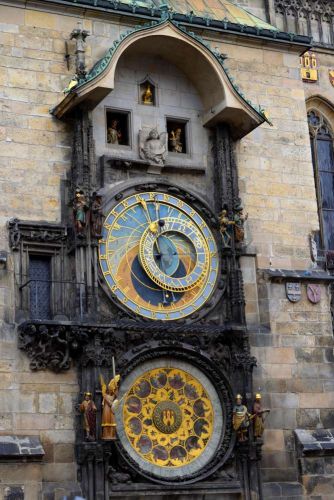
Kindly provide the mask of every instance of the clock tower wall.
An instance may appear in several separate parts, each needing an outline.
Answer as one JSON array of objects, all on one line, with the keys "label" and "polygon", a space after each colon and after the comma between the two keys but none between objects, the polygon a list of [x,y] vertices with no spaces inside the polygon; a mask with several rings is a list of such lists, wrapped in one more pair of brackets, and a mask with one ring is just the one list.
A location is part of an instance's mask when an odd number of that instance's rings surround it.
[{"label": "clock tower wall", "polygon": [[[93,15],[91,10],[76,16],[25,9],[8,18],[11,32],[4,37],[6,50],[13,50],[14,67],[8,70],[12,126],[6,130],[6,139],[4,165],[9,168],[4,213],[19,218],[9,224],[9,243],[4,214],[2,240],[13,261],[0,277],[3,292],[4,347],[10,349],[11,377],[18,384],[0,389],[4,404],[17,398],[23,406],[7,413],[6,434],[39,434],[47,455],[34,469],[40,474],[34,481],[20,464],[20,480],[46,492],[63,484],[65,476],[75,484],[78,463],[83,491],[91,499],[104,499],[106,490],[116,498],[120,488],[143,492],[155,488],[160,499],[166,487],[122,458],[117,450],[101,439],[102,422],[100,373],[110,378],[114,359],[128,389],[147,382],[146,372],[168,368],[165,359],[173,359],[175,375],[186,376],[201,389],[208,377],[214,387],[204,402],[204,408],[223,408],[226,442],[221,441],[216,465],[208,461],[196,487],[196,460],[187,463],[190,487],[180,482],[180,490],[195,499],[199,489],[207,499],[217,485],[219,498],[235,497],[246,491],[261,496],[254,458],[260,459],[259,443],[252,440],[235,448],[237,455],[230,454],[235,442],[231,421],[233,398],[239,391],[251,411],[253,391],[261,390],[265,406],[273,409],[267,420],[262,464],[265,481],[297,480],[296,454],[292,438],[295,427],[332,426],[332,334],[326,280],[321,281],[322,302],[313,305],[306,295],[307,280],[315,276],[302,274],[301,301],[292,304],[283,285],[291,275],[278,272],[278,267],[301,273],[310,268],[308,233],[319,228],[305,106],[305,93],[299,77],[299,47],[266,46],[266,42],[203,29],[204,40],[182,32],[170,21],[152,28],[152,41],[129,46],[120,56],[114,72],[114,88],[101,86],[83,98],[80,87],[64,96],[65,48],[64,41],[82,14],[92,37],[87,39],[86,62],[94,65],[113,42],[115,47],[146,34],[113,13]],[[98,250],[102,222],[116,206],[135,194],[145,226],[157,221],[145,215],[145,201],[153,218],[164,202],[178,210],[190,206],[181,237],[197,218],[200,229],[211,232],[219,254],[219,276],[212,286],[212,295],[192,314],[173,322],[158,322],[131,309],[113,295],[100,267],[104,253]],[[44,315],[31,309],[29,275],[37,256],[42,267],[48,261],[52,271],[51,306]],[[97,406],[97,442],[84,441],[81,418],[77,405],[89,389]],[[227,233],[219,218],[226,203],[229,221],[240,211],[240,197],[244,205],[244,240],[229,226]],[[61,99],[63,110],[76,92],[81,106],[72,109],[67,125],[47,113]],[[45,72],[15,68],[23,37],[29,47],[23,50]],[[172,45],[162,44],[153,34],[160,29],[184,42]],[[219,54],[229,55],[224,65],[239,86],[239,94],[224,76]],[[240,95],[244,92],[255,106],[263,105],[274,127]],[[143,245],[143,260],[152,277],[150,256]],[[50,44],[47,53],[40,48],[41,32]],[[168,236],[164,241],[173,254],[171,267],[178,262]],[[252,386],[253,354],[259,360]],[[13,182],[13,168],[22,176],[22,182]],[[74,39],[69,67],[74,71]],[[126,40],[115,38],[132,28]],[[161,299],[169,299],[158,282]],[[47,92],[40,93],[49,80],[53,82]],[[149,135],[153,131],[155,146],[151,149]],[[252,2],[256,14],[262,2]],[[16,129],[22,107],[24,119]],[[174,498],[175,483],[168,492]],[[22,354],[17,350],[17,331]],[[5,480],[9,465],[3,466]],[[209,51],[202,42],[211,42]],[[18,475],[7,481],[15,484]],[[39,272],[48,273],[48,265]],[[74,440],[77,446],[74,464]]]}]

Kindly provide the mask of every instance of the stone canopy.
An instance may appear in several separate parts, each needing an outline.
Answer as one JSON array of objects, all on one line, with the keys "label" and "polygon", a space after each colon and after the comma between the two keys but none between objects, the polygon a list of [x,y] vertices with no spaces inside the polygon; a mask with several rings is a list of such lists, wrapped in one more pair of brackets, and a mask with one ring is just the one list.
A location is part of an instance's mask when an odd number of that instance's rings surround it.
[{"label": "stone canopy", "polygon": [[97,62],[90,72],[72,88],[63,100],[51,111],[56,117],[61,118],[83,101],[88,109],[92,109],[107,95],[115,88],[115,74],[119,60],[123,56],[141,53],[153,55],[157,54],[183,71],[197,89],[204,105],[203,126],[213,126],[222,121],[230,125],[235,139],[241,138],[267,120],[262,109],[252,105],[233,82],[223,64],[225,56],[211,49],[205,41],[193,33],[182,28],[169,19],[156,23],[138,27],[133,31],[126,33],[119,41],[115,41],[112,47],[101,60]]}]

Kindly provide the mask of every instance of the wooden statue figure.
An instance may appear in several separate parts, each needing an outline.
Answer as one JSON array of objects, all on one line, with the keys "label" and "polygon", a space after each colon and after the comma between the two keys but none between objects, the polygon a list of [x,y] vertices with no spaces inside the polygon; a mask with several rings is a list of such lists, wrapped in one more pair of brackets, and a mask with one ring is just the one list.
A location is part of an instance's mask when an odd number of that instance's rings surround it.
[{"label": "wooden statue figure", "polygon": [[114,119],[111,122],[111,127],[108,128],[107,133],[107,142],[111,144],[119,144],[122,137],[122,134],[118,127],[118,120]]},{"label": "wooden statue figure", "polygon": [[93,400],[92,399],[92,394],[89,392],[84,392],[84,399],[78,408],[83,415],[83,427],[85,432],[85,436],[86,440],[91,441],[96,441],[96,415],[97,409]]},{"label": "wooden statue figure", "polygon": [[104,217],[102,209],[102,197],[98,195],[95,191],[93,194],[93,198],[91,206],[90,215],[91,229],[91,233],[92,237],[97,238],[101,238],[102,233],[102,229]]},{"label": "wooden statue figure", "polygon": [[241,204],[238,204],[235,209],[234,219],[235,227],[235,241],[241,244],[244,240],[245,235],[244,224],[245,222],[248,218],[248,213],[244,215],[243,212],[243,208]]},{"label": "wooden statue figure", "polygon": [[181,140],[181,136],[182,132],[181,128],[175,128],[177,129],[171,131],[169,141],[170,141],[171,149],[172,152],[181,153],[183,152],[183,144]]},{"label": "wooden statue figure", "polygon": [[120,375],[115,375],[115,377],[111,380],[107,386],[101,374],[100,376],[102,394],[102,439],[107,440],[112,440],[116,439],[116,421],[114,412],[117,407],[118,403],[117,397],[118,393],[120,379]]},{"label": "wooden statue figure", "polygon": [[237,433],[237,438],[239,442],[243,442],[248,439],[247,434],[249,426],[249,418],[251,415],[249,414],[246,406],[242,404],[242,396],[238,393],[235,399],[235,405],[233,409],[233,418],[232,420],[233,428]]},{"label": "wooden statue figure", "polygon": [[261,398],[261,393],[260,395],[259,393],[255,395],[255,398],[253,406],[253,413],[252,418],[253,416],[254,436],[256,438],[261,438],[263,434],[264,430],[264,423],[265,419],[264,416],[265,414],[270,412],[270,410],[264,410],[262,409]]},{"label": "wooden statue figure", "polygon": [[220,230],[220,235],[221,233],[224,248],[228,248],[230,247],[231,237],[230,231],[229,229],[231,225],[235,225],[235,221],[232,221],[228,218],[226,209],[224,209],[219,216]]},{"label": "wooden statue figure", "polygon": [[75,199],[73,203],[73,212],[75,225],[75,229],[78,236],[83,236],[86,225],[86,213],[89,208],[83,190],[76,189]]}]

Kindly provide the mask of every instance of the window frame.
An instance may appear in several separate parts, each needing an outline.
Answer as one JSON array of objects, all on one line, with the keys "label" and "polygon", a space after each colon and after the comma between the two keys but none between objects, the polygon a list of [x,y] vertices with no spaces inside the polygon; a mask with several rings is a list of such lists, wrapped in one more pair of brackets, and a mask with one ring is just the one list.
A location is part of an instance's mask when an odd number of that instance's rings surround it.
[{"label": "window frame", "polygon": [[[327,244],[328,239],[326,233],[324,215],[325,212],[332,212],[334,215],[334,207],[328,209],[323,207],[323,199],[321,185],[321,172],[330,173],[334,176],[334,133],[327,119],[316,109],[308,109],[307,115],[310,137],[311,152],[314,175],[316,191],[320,236],[322,247],[325,251],[334,251],[334,244],[333,248],[329,248]],[[318,145],[319,135],[321,140],[331,142],[332,146],[333,160],[333,170],[327,170],[320,168],[319,163]],[[318,118],[318,124],[311,123],[310,118],[311,113]],[[327,129],[327,134],[320,134],[323,128]]]}]

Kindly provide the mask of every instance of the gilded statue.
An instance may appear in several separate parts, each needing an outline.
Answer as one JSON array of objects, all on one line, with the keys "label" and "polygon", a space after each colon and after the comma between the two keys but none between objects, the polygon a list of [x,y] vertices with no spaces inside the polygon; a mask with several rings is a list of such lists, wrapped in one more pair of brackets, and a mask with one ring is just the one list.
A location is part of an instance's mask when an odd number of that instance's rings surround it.
[{"label": "gilded statue", "polygon": [[89,392],[84,392],[84,399],[80,405],[79,409],[83,416],[83,428],[85,432],[85,439],[88,441],[95,441],[96,437],[96,415],[97,409],[95,404],[92,398],[92,394]]},{"label": "gilded statue", "polygon": [[261,397],[261,393],[260,395],[259,393],[255,395],[255,399],[253,405],[253,413],[252,417],[253,419],[254,437],[257,438],[261,438],[263,434],[264,430],[265,414],[270,412],[271,411],[267,409],[265,410],[262,409]]},{"label": "gilded statue", "polygon": [[226,209],[223,209],[220,215],[219,214],[220,234],[221,234],[224,248],[229,248],[231,245],[231,238],[230,229],[229,229],[231,225],[235,225],[235,221],[229,220]]},{"label": "gilded statue", "polygon": [[143,104],[148,105],[153,105],[153,95],[150,84],[148,83],[147,82],[147,86],[142,96],[142,100]]},{"label": "gilded statue", "polygon": [[141,130],[139,132],[139,137],[140,157],[145,160],[147,160],[150,165],[154,165],[156,166],[163,167],[167,157],[167,133],[163,132],[159,134],[156,128],[152,128],[147,134],[147,129]]},{"label": "gilded statue", "polygon": [[183,144],[181,140],[182,131],[181,128],[175,128],[177,129],[171,131],[169,140],[170,142],[171,150],[172,152],[181,153],[183,152]]},{"label": "gilded statue", "polygon": [[243,442],[247,440],[247,436],[250,420],[251,415],[249,414],[246,406],[242,404],[242,396],[238,393],[235,399],[235,405],[233,409],[233,416],[232,420],[233,428],[237,433],[237,438],[239,442]]},{"label": "gilded statue", "polygon": [[105,382],[101,374],[100,379],[102,394],[102,439],[107,440],[116,440],[116,426],[115,411],[118,406],[118,402],[117,398],[119,387],[120,375],[115,375],[110,381],[107,386]]},{"label": "gilded statue", "polygon": [[111,127],[108,128],[107,133],[107,142],[111,144],[119,144],[121,140],[122,136],[122,135],[121,131],[118,126],[118,120],[114,119],[111,122]]},{"label": "gilded statue", "polygon": [[75,198],[73,204],[73,211],[75,227],[76,232],[78,236],[83,236],[85,230],[86,224],[86,213],[89,207],[85,196],[82,190],[77,189],[76,191]]}]

